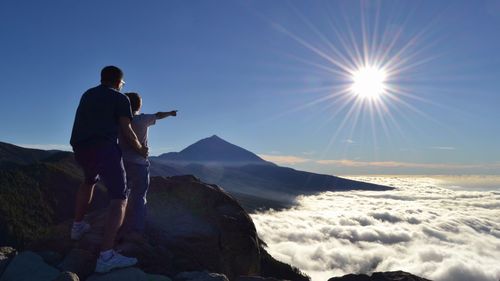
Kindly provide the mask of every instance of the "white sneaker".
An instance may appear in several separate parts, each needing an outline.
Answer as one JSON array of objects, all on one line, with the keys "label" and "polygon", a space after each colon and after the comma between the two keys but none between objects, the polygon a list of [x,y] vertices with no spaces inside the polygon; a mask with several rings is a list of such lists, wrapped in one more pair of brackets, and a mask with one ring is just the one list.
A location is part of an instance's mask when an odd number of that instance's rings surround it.
[{"label": "white sneaker", "polygon": [[80,240],[82,236],[86,233],[90,231],[90,225],[87,223],[83,222],[80,226],[77,226],[73,225],[71,231],[71,239],[74,240]]},{"label": "white sneaker", "polygon": [[138,261],[136,258],[126,257],[114,251],[113,250],[113,254],[109,259],[105,260],[100,255],[99,257],[96,264],[95,272],[100,273],[104,273],[108,272],[113,269],[127,267],[135,265]]}]

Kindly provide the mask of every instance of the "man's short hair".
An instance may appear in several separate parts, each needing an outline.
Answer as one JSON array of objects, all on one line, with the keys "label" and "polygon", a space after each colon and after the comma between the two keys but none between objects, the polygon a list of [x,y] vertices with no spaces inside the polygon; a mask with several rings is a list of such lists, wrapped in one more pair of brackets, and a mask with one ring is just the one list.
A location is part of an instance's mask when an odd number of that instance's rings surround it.
[{"label": "man's short hair", "polygon": [[101,71],[101,83],[115,83],[121,81],[123,77],[123,71],[119,68],[115,66],[105,66]]},{"label": "man's short hair", "polygon": [[135,112],[139,110],[141,106],[142,101],[140,95],[137,93],[133,92],[125,93],[125,95],[129,98],[132,112]]}]

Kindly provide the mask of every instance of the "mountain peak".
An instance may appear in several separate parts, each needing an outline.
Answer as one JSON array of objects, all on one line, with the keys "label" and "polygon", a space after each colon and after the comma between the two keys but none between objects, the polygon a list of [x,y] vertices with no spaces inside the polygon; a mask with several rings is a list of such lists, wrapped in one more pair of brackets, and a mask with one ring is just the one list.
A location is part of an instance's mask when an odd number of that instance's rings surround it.
[{"label": "mountain peak", "polygon": [[159,159],[167,161],[194,162],[210,162],[222,164],[238,165],[253,164],[269,164],[269,163],[253,153],[236,145],[232,144],[216,135],[211,136],[200,140],[189,146],[177,153],[167,153],[159,156]]}]

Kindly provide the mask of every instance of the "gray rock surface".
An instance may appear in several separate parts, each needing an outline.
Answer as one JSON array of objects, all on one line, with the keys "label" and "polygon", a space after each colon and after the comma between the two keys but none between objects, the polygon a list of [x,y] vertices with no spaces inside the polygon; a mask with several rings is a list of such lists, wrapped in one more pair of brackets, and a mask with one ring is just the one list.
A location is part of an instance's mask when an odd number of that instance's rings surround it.
[{"label": "gray rock surface", "polygon": [[[220,272],[232,280],[242,275],[259,275],[261,262],[259,242],[255,227],[250,217],[235,199],[216,186],[204,183],[192,176],[178,176],[168,178],[152,177],[148,201],[148,224],[146,239],[118,239],[117,249],[125,255],[138,258],[139,262],[138,267],[147,272],[175,277],[178,272],[197,271]],[[99,252],[106,221],[106,211],[100,211],[88,215],[86,219],[91,225],[91,230],[78,242],[69,241],[70,221],[52,228],[52,235],[33,246],[39,251],[47,250],[56,251],[68,257],[58,266],[63,270],[77,273],[82,280],[86,275],[81,266],[69,266],[69,264],[87,264],[78,260],[79,254],[74,256],[70,253],[76,248],[86,251],[96,257]]]},{"label": "gray rock surface", "polygon": [[55,267],[62,261],[63,257],[61,254],[53,251],[44,251],[40,252],[37,252],[35,253],[42,257],[43,260],[48,264]]},{"label": "gray rock surface", "polygon": [[76,273],[81,279],[85,279],[85,278],[93,273],[95,268],[95,264],[96,260],[94,255],[91,252],[81,249],[76,248],[71,250],[57,267],[62,271],[66,271]]},{"label": "gray rock surface", "polygon": [[[259,276],[262,269],[266,269],[265,276],[273,276],[279,279],[304,281],[309,279],[289,266],[285,268],[281,263],[272,259],[262,247],[257,235],[255,227],[250,217],[237,201],[217,186],[204,183],[192,176],[177,176],[168,178],[152,177],[148,201],[148,226],[146,230],[146,237],[139,239],[123,235],[117,239],[116,249],[125,255],[138,258],[139,262],[136,266],[145,272],[167,276],[175,276],[181,272],[204,271],[224,274],[230,280],[235,280],[240,276]],[[57,264],[61,270],[78,273],[80,280],[86,280],[89,271],[80,268],[91,268],[84,265],[90,264],[91,256],[93,265],[99,252],[106,221],[105,209],[88,214],[85,219],[91,226],[91,230],[76,242],[69,239],[71,220],[52,227],[49,234],[30,244],[30,248],[38,252],[55,251],[63,256],[65,260]]]},{"label": "gray rock surface", "polygon": [[41,281],[51,281],[59,276],[60,272],[56,269],[46,264],[40,256],[30,251],[26,251],[19,254],[10,262],[7,268],[1,277],[0,281],[34,281],[32,280]]},{"label": "gray rock surface", "polygon": [[340,277],[334,277],[329,279],[328,281],[430,281],[430,280],[416,276],[406,272],[402,271],[394,271],[390,272],[375,272],[370,276],[363,274],[350,274]]},{"label": "gray rock surface", "polygon": [[166,276],[154,274],[148,274],[147,277],[148,279],[146,280],[151,281],[172,281],[172,279]]},{"label": "gray rock surface", "polygon": [[220,272],[232,280],[241,275],[258,275],[260,271],[260,249],[256,230],[252,220],[238,202],[221,189],[214,185],[205,184],[192,176],[179,176],[166,178],[157,177],[152,178],[148,214],[149,218],[150,240],[155,244],[163,246],[174,254],[174,266],[177,272],[186,271],[199,271]]},{"label": "gray rock surface", "polygon": [[131,268],[117,269],[105,274],[98,274],[96,273],[90,276],[86,281],[171,281],[171,279],[165,276],[148,274],[137,268],[133,267]]},{"label": "gray rock surface", "polygon": [[55,279],[52,281],[80,281],[78,275],[72,272],[61,272],[59,276]]},{"label": "gray rock surface", "polygon": [[284,281],[274,278],[269,278],[258,276],[241,276],[235,281]]},{"label": "gray rock surface", "polygon": [[183,272],[176,275],[175,278],[176,281],[229,281],[226,276],[222,274],[212,273],[205,271],[195,271],[191,272]]}]

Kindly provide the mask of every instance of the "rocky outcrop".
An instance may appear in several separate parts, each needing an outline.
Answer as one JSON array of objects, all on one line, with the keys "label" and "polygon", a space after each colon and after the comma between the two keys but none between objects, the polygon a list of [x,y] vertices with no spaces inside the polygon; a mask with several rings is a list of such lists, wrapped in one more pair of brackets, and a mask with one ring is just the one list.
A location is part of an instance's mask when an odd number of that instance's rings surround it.
[{"label": "rocky outcrop", "polygon": [[206,271],[200,272],[195,271],[193,272],[184,272],[180,273],[175,276],[176,281],[228,281],[227,277],[225,275],[214,273],[210,273]]},{"label": "rocky outcrop", "polygon": [[57,278],[52,281],[80,281],[80,280],[77,274],[70,272],[61,272]]},{"label": "rocky outcrop", "polygon": [[60,273],[58,270],[46,264],[40,256],[30,251],[26,251],[21,253],[14,258],[10,263],[4,273],[0,276],[0,281],[34,281],[32,280],[41,281],[51,281],[58,277]]},{"label": "rocky outcrop", "polygon": [[126,268],[122,269],[114,270],[106,274],[94,274],[85,280],[87,281],[145,281],[171,281],[171,279],[165,276],[150,274],[148,274],[141,270],[137,268],[131,267],[133,268]]},{"label": "rocky outcrop", "polygon": [[430,281],[430,280],[416,276],[406,272],[402,271],[395,271],[391,272],[375,272],[370,276],[363,274],[349,274],[342,277],[334,277],[329,279],[328,281]]},{"label": "rocky outcrop", "polygon": [[175,267],[181,271],[204,270],[223,273],[231,280],[241,275],[258,275],[260,271],[260,249],[255,227],[251,219],[242,207],[230,196],[221,189],[214,185],[208,185],[191,176],[181,176],[179,177],[163,178],[157,177],[152,179],[151,190],[148,213],[150,240],[155,244],[163,246],[175,254]]},{"label": "rocky outcrop", "polygon": [[[309,280],[297,270],[276,261],[264,250],[257,235],[255,227],[250,217],[235,199],[216,186],[204,183],[192,176],[178,176],[166,178],[152,178],[148,204],[148,225],[145,238],[123,235],[118,239],[117,247],[123,254],[139,258],[138,270],[152,274],[166,276],[175,280],[236,280],[241,276],[256,276],[263,275],[269,277],[287,276],[288,280]],[[105,211],[97,211],[88,215],[86,219],[91,225],[91,230],[80,241],[74,242],[69,239],[70,221],[54,226],[43,238],[28,245],[29,248],[41,254],[46,262],[51,264],[60,271],[76,273],[81,280],[102,280],[92,274],[105,227],[106,215]],[[136,280],[142,280],[142,275],[135,270],[129,276],[138,276]],[[276,264],[280,269],[276,276],[273,272]]]}]

